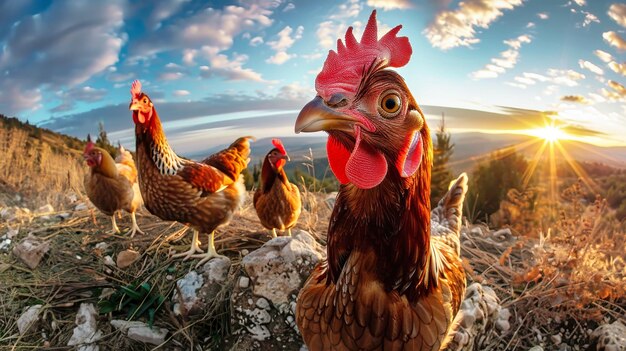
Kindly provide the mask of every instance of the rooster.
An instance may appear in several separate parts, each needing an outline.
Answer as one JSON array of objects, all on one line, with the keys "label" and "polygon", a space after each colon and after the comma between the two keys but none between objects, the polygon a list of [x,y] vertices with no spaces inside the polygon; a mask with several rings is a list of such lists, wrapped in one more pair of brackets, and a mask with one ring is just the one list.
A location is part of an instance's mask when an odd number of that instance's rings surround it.
[{"label": "rooster", "polygon": [[295,320],[309,350],[438,350],[445,345],[466,286],[465,276],[459,255],[459,234],[462,205],[467,186],[467,177],[463,174],[452,184],[448,193],[432,213],[443,220],[431,228],[430,193],[432,145],[428,127],[420,109],[400,75],[387,67],[401,67],[408,63],[412,50],[408,38],[395,36],[402,26],[395,27],[378,40],[375,10],[370,17],[360,42],[355,39],[350,27],[346,33],[345,44],[339,39],[337,52],[330,51],[322,69],[316,79],[317,96],[302,109],[295,123],[295,132],[328,132],[327,151],[331,169],[342,184],[329,223],[327,242],[327,261],[318,264],[298,295]]},{"label": "rooster", "polygon": [[[132,99],[129,108],[132,112],[135,125],[136,148],[139,177],[139,184],[146,208],[153,214],[162,219],[184,223],[193,229],[193,237],[189,251],[174,255],[174,257],[201,258],[198,266],[217,256],[214,244],[214,232],[219,226],[226,225],[245,198],[246,192],[241,173],[247,166],[250,152],[249,137],[239,138],[227,148],[199,162],[195,162],[178,156],[169,145],[163,131],[160,119],[150,98],[141,91],[141,83],[136,81],[132,83],[131,94]],[[207,253],[199,248],[198,232],[209,233],[209,241]]]},{"label": "rooster", "polygon": [[273,237],[276,237],[276,229],[283,231],[287,228],[289,236],[291,236],[291,228],[295,226],[301,211],[301,205],[300,192],[297,186],[290,183],[283,168],[286,162],[290,160],[285,148],[279,139],[273,139],[272,141],[274,148],[267,153],[262,166],[260,187],[256,190],[253,200],[254,206],[262,225],[266,228],[272,230]]},{"label": "rooster", "polygon": [[121,209],[131,213],[132,227],[129,232],[131,238],[138,232],[144,234],[137,225],[135,213],[142,203],[141,195],[137,183],[137,171],[131,154],[122,148],[120,154],[116,160],[105,150],[95,146],[93,142],[88,141],[83,153],[83,156],[91,170],[85,175],[84,184],[87,195],[93,204],[101,211],[112,218],[112,232],[121,233],[116,222],[115,213]]}]

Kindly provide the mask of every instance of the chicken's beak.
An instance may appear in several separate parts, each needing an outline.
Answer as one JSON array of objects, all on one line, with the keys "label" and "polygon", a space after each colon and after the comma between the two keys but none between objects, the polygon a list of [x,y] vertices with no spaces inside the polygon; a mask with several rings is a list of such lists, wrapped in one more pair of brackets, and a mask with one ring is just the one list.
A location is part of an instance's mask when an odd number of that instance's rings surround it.
[{"label": "chicken's beak", "polygon": [[129,110],[134,111],[135,111],[139,110],[140,106],[139,107],[139,102],[133,102],[135,101],[131,102],[130,107],[129,105]]},{"label": "chicken's beak", "polygon": [[296,121],[295,128],[295,133],[306,132],[328,131],[332,130],[350,132],[354,132],[354,124],[359,121],[353,117],[338,111],[326,105],[321,97],[318,96],[306,104],[300,112]]},{"label": "chicken's beak", "polygon": [[283,154],[285,155],[281,155],[280,158],[286,160],[288,163],[290,160],[290,158],[288,154]]}]

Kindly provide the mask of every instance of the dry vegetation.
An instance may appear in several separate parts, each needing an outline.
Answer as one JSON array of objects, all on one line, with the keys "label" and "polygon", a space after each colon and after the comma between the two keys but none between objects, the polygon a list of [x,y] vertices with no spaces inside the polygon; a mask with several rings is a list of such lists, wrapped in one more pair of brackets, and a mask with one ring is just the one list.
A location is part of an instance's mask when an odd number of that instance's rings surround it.
[{"label": "dry vegetation", "polygon": [[[128,305],[119,311],[101,314],[99,326],[105,335],[100,344],[107,349],[152,349],[150,345],[132,341],[113,329],[107,321],[128,318],[146,321],[150,320],[148,309],[155,308],[154,325],[167,328],[171,332],[168,336],[168,347],[179,347],[182,351],[201,344],[204,350],[217,349],[229,330],[229,286],[222,290],[221,298],[202,315],[180,317],[173,314],[171,298],[176,287],[175,282],[194,268],[195,261],[184,261],[170,259],[168,254],[172,246],[164,242],[164,238],[184,228],[181,224],[159,221],[145,212],[138,215],[139,226],[149,235],[138,235],[132,240],[122,235],[106,235],[111,220],[96,210],[84,210],[73,213],[71,219],[64,221],[44,221],[34,217],[31,222],[20,225],[18,240],[30,234],[51,242],[51,250],[35,270],[26,269],[12,254],[0,253],[0,317],[0,349],[37,349],[46,346],[62,350],[71,337],[76,313],[81,302],[92,302],[96,304],[104,300],[112,300],[110,294],[128,288],[141,292],[140,286],[147,283],[146,293],[133,309]],[[250,197],[228,227],[217,231],[215,244],[217,251],[230,257],[236,272],[243,250],[253,251],[271,238],[271,234],[262,228],[257,218]],[[323,203],[326,195],[308,193],[306,205],[297,228],[309,231],[319,239],[324,236],[330,211]],[[16,320],[27,307],[36,304],[43,304],[43,319],[39,332],[19,337]],[[103,259],[107,255],[114,257],[120,252],[130,248],[139,251],[143,256],[127,269],[106,266]],[[122,230],[130,228],[129,218],[126,214],[120,222]],[[191,236],[183,235],[181,241],[174,243],[180,246],[189,244]],[[3,222],[0,226],[0,234],[12,228]],[[96,245],[102,242],[109,244],[105,250],[97,249]],[[136,315],[128,315],[129,311]]]}]

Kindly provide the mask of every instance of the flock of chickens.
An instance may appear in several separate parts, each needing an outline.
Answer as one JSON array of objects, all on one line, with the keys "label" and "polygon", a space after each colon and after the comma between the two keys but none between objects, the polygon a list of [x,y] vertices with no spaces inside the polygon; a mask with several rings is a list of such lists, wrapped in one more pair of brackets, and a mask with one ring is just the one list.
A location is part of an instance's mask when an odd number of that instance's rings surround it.
[{"label": "flock of chickens", "polygon": [[[328,133],[327,151],[330,165],[341,185],[329,223],[327,238],[327,259],[316,267],[297,297],[296,322],[309,350],[438,350],[446,344],[465,291],[465,275],[459,255],[459,235],[463,201],[467,188],[467,178],[464,174],[451,184],[449,191],[431,213],[430,204],[430,178],[432,159],[432,142],[424,116],[401,76],[388,67],[402,67],[408,63],[413,51],[407,37],[396,37],[401,27],[395,27],[379,39],[374,10],[359,43],[349,27],[344,42],[338,39],[336,52],[331,50],[314,84],[318,95],[301,110],[295,124],[295,133],[324,131]],[[213,244],[214,231],[229,222],[246,195],[242,174],[249,161],[251,136],[236,139],[229,147],[198,162],[178,156],[169,145],[153,102],[142,89],[139,80],[132,83],[130,108],[135,126],[136,146],[136,164],[128,151],[123,150],[115,161],[108,153],[89,142],[83,154],[91,171],[84,177],[87,194],[97,208],[112,218],[113,230],[118,232],[114,214],[119,210],[130,212],[132,219],[131,237],[139,230],[134,213],[142,202],[152,214],[164,220],[184,223],[194,230],[190,249],[174,256],[200,259],[199,265],[218,255]],[[290,158],[280,140],[273,139],[274,148],[265,155],[259,186],[252,199],[261,224],[276,236],[276,229],[289,231],[296,223],[301,211],[300,191],[288,179],[283,167]],[[207,252],[202,251],[198,237],[200,232],[210,235]]]}]

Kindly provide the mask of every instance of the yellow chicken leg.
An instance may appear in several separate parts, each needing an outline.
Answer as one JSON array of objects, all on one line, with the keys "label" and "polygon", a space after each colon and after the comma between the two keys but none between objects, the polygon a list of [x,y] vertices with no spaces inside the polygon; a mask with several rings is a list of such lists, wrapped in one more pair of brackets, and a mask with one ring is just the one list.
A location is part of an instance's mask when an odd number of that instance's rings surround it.
[{"label": "yellow chicken leg", "polygon": [[135,212],[132,212],[131,215],[132,223],[132,227],[127,234],[130,234],[130,238],[133,238],[136,232],[138,232],[141,234],[146,234],[138,227],[136,219]]},{"label": "yellow chicken leg", "polygon": [[276,229],[274,227],[272,230],[272,237],[275,238],[277,237]]},{"label": "yellow chicken leg", "polygon": [[111,216],[112,220],[112,230],[108,232],[112,234],[118,234],[120,233],[120,229],[118,227],[116,223],[115,213]]},{"label": "yellow chicken leg", "polygon": [[215,258],[222,257],[226,257],[226,256],[218,254],[215,248],[214,241],[214,232],[212,232],[209,236],[208,251],[206,254],[202,254],[194,255],[191,257],[197,258],[201,258],[201,260],[196,264],[196,268],[209,261],[210,259]]},{"label": "yellow chicken leg", "polygon": [[197,257],[193,254],[199,253],[197,252],[203,253],[204,251],[200,248],[200,244],[201,244],[198,238],[199,233],[197,230],[193,229],[193,238],[191,243],[190,248],[188,251],[172,255],[172,257],[176,258],[180,257],[184,257],[183,260],[186,260],[193,257]]}]

